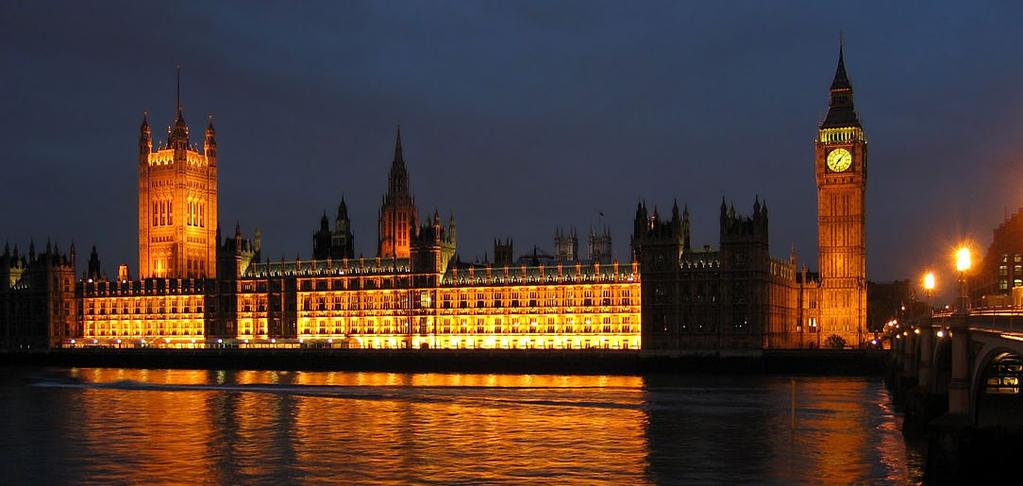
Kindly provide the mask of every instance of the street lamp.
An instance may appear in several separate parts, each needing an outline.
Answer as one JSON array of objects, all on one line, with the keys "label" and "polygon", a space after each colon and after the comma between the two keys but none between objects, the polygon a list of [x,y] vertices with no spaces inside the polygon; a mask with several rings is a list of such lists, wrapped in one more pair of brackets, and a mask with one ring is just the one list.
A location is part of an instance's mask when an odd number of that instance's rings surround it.
[{"label": "street lamp", "polygon": [[970,248],[966,245],[962,245],[955,251],[955,263],[956,269],[959,273],[960,297],[959,307],[956,312],[966,313],[968,305],[967,285],[966,274],[972,266],[972,257]]},{"label": "street lamp", "polygon": [[964,244],[955,251],[955,265],[959,275],[960,296],[955,315],[951,320],[951,328],[949,332],[951,339],[951,378],[949,383],[948,394],[949,405],[948,410],[950,415],[968,416],[970,409],[970,368],[968,348],[968,308],[969,304],[967,275],[972,263],[971,252],[968,246]]},{"label": "street lamp", "polygon": [[956,260],[956,268],[958,272],[963,273],[970,269],[972,262],[970,248],[963,246],[956,250],[955,256]]},{"label": "street lamp", "polygon": [[935,276],[933,272],[927,272],[923,278],[923,286],[928,296],[932,293],[936,286],[936,280]]}]

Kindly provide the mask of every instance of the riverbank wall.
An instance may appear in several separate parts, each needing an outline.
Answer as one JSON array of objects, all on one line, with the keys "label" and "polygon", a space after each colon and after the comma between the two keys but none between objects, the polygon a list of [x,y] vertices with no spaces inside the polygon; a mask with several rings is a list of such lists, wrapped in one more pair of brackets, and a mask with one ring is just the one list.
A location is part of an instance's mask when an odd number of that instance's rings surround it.
[{"label": "riverbank wall", "polygon": [[28,366],[212,369],[337,370],[399,372],[610,374],[619,375],[662,373],[732,373],[853,376],[882,376],[885,369],[886,353],[858,350],[775,350],[744,352],[694,352],[682,353],[600,350],[390,350],[254,349],[106,349],[100,348],[0,352],[0,365]]}]

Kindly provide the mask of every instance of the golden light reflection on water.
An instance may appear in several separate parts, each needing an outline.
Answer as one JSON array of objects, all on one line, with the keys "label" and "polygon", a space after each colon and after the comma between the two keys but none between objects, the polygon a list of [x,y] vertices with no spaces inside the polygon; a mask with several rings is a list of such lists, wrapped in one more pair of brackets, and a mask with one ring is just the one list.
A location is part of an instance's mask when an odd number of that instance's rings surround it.
[{"label": "golden light reflection on water", "polygon": [[38,434],[2,417],[25,418],[23,408],[34,405],[44,433],[67,447],[58,462],[40,470],[57,482],[212,483],[403,483],[427,481],[473,483],[503,482],[613,484],[721,482],[904,482],[908,479],[905,448],[881,384],[860,379],[802,378],[797,381],[797,428],[790,429],[791,388],[788,379],[750,376],[647,377],[316,372],[75,369],[67,373],[82,382],[12,389],[14,400],[0,405],[0,430],[11,436]]},{"label": "golden light reflection on water", "polygon": [[[247,371],[239,372],[112,370],[78,370],[77,376],[87,382],[116,388],[87,388],[83,394],[84,421],[95,425],[85,432],[101,457],[102,478],[120,477],[145,482],[164,480],[230,482],[272,478],[279,480],[370,482],[375,480],[488,481],[539,481],[557,478],[558,482],[644,481],[646,443],[642,405],[642,378],[632,377],[285,372]],[[143,384],[195,387],[182,390],[132,389]]]}]

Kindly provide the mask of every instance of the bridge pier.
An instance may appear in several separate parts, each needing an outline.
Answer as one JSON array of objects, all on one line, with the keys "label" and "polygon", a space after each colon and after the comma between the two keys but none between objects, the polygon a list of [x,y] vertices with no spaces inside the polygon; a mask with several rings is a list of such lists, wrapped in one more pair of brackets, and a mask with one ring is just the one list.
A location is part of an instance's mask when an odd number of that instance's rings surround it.
[{"label": "bridge pier", "polygon": [[964,307],[963,311],[954,316],[951,321],[952,367],[951,379],[949,383],[949,407],[948,414],[965,417],[968,423],[971,410],[970,406],[971,382],[971,370],[969,352],[969,341],[968,318]]},{"label": "bridge pier", "polygon": [[916,365],[918,361],[916,343],[916,335],[911,327],[907,322],[905,334],[902,339],[903,343],[903,363],[902,374],[907,383],[911,386],[913,382],[917,380],[917,369]]},{"label": "bridge pier", "polygon": [[918,352],[919,356],[917,380],[918,385],[924,393],[929,394],[935,392],[933,369],[933,361],[935,333],[932,323],[932,317],[929,309],[928,315],[922,319],[920,324],[919,347]]}]

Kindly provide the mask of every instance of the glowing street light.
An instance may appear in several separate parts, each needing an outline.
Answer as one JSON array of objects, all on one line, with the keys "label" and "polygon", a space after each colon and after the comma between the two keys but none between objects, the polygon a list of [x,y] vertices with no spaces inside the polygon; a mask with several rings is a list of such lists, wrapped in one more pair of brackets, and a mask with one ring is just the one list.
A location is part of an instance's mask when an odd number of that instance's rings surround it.
[{"label": "glowing street light", "polygon": [[935,289],[936,285],[936,280],[935,276],[933,272],[927,272],[923,278],[923,287],[926,291],[931,292]]},{"label": "glowing street light", "polygon": [[972,264],[971,253],[969,247],[963,246],[956,250],[955,256],[956,260],[956,270],[961,273],[968,271]]},{"label": "glowing street light", "polygon": [[955,262],[956,268],[959,273],[959,281],[960,293],[959,300],[956,311],[964,314],[968,312],[969,302],[967,287],[967,272],[971,267],[972,263],[971,252],[970,248],[964,244],[959,247],[955,253]]}]

